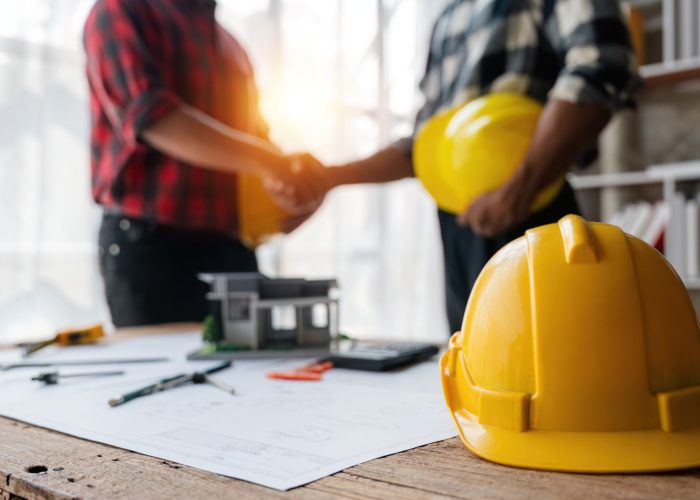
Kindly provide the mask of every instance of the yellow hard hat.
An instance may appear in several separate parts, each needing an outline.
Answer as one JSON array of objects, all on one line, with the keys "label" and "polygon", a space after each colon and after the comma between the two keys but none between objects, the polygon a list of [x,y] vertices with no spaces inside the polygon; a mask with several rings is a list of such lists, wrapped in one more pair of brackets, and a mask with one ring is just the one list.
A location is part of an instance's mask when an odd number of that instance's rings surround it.
[{"label": "yellow hard hat", "polygon": [[[415,173],[441,209],[454,213],[463,212],[477,196],[500,187],[511,177],[522,161],[532,140],[542,108],[540,103],[523,95],[504,93],[493,93],[480,97],[465,104],[440,113],[428,120],[418,132],[415,141],[413,162]],[[563,185],[562,177],[542,190],[535,199],[532,209],[537,210],[551,202]]]},{"label": "yellow hard hat", "polygon": [[250,174],[243,174],[238,177],[238,207],[239,237],[243,243],[249,247],[254,248],[268,240],[273,236],[282,232],[283,228],[283,222],[291,216],[280,208],[269,195],[263,184],[262,180],[259,176]]},{"label": "yellow hard hat", "polygon": [[552,224],[532,229],[500,250],[485,266],[474,287],[466,309],[462,330],[451,337],[449,349],[439,361],[445,398],[465,445],[479,456],[502,464],[540,469],[583,472],[645,472],[700,466],[700,332],[691,299],[681,280],[661,254],[647,244],[611,225],[589,222],[571,214]]}]

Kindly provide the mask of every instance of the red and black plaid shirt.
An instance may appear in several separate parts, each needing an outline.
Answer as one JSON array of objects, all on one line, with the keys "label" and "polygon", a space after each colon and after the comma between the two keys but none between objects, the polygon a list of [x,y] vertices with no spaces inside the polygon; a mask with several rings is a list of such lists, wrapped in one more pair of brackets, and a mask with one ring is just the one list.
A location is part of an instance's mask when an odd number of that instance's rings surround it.
[{"label": "red and black plaid shirt", "polygon": [[108,210],[130,216],[154,220],[160,223],[216,231],[235,235],[237,230],[237,184],[235,175],[213,171],[179,161],[150,147],[139,139],[143,130],[183,103],[191,105],[233,128],[265,138],[268,130],[258,111],[257,94],[251,66],[244,51],[235,39],[215,21],[215,0],[98,0],[87,19],[84,32],[92,120],[91,143],[92,191],[94,199]]}]

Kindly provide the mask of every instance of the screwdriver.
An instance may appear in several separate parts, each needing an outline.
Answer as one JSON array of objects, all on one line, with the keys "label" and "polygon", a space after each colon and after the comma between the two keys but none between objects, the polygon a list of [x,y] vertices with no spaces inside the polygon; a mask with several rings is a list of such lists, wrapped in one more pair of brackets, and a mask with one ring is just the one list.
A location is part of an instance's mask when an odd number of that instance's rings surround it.
[{"label": "screwdriver", "polygon": [[53,344],[63,345],[61,346],[96,343],[105,336],[104,329],[100,323],[86,328],[76,329],[69,329],[58,332],[54,338],[47,340],[25,345],[23,346],[24,350],[23,354],[25,357],[43,348]]}]

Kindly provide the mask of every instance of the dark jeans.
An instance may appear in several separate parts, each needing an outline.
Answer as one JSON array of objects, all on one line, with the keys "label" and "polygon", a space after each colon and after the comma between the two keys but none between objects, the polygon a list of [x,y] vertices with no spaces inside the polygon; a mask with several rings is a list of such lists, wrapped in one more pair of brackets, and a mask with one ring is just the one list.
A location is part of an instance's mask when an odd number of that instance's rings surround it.
[{"label": "dark jeans", "polygon": [[566,183],[563,189],[551,204],[530,216],[523,224],[497,237],[487,238],[477,235],[469,228],[458,225],[454,214],[438,211],[444,254],[446,289],[446,299],[448,322],[452,333],[460,330],[468,298],[475,281],[486,263],[499,249],[511,241],[523,235],[527,229],[555,222],[567,214],[578,214],[579,210],[573,191]]},{"label": "dark jeans", "polygon": [[205,296],[210,286],[198,279],[197,274],[203,272],[257,272],[256,254],[234,238],[211,232],[180,229],[114,214],[104,214],[99,234],[99,263],[105,286],[106,296],[114,325],[118,327],[187,321],[201,321],[209,311]]}]

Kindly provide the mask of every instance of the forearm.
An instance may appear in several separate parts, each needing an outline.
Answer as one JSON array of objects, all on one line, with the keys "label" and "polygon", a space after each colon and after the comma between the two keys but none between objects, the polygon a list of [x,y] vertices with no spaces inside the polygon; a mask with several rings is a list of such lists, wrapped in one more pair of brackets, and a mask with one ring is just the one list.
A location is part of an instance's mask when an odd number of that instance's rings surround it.
[{"label": "forearm", "polygon": [[368,158],[348,163],[341,166],[329,168],[328,175],[331,187],[350,184],[373,183],[385,183],[413,176],[412,164],[410,158],[403,152],[392,145],[379,151]]},{"label": "forearm", "polygon": [[229,172],[253,172],[264,173],[273,171],[285,163],[285,159],[280,152],[267,142],[256,137],[231,128],[192,107],[184,105],[170,113],[144,130],[141,135],[142,139],[154,148],[179,160],[214,170]]},{"label": "forearm", "polygon": [[586,150],[592,146],[610,119],[610,113],[600,106],[587,103],[574,103],[553,99],[545,107],[542,113],[534,136],[524,161],[513,177],[511,184],[526,197],[534,197],[537,192],[565,173]]},{"label": "forearm", "polygon": [[589,104],[575,104],[565,101],[553,99],[545,107],[540,117],[535,134],[524,160],[510,180],[501,188],[484,194],[473,201],[465,211],[458,215],[458,221],[461,225],[470,226],[476,233],[489,237],[499,234],[525,220],[531,212],[533,201],[538,192],[553,181],[564,174],[567,170],[596,139],[609,119],[609,114],[604,108]]}]

